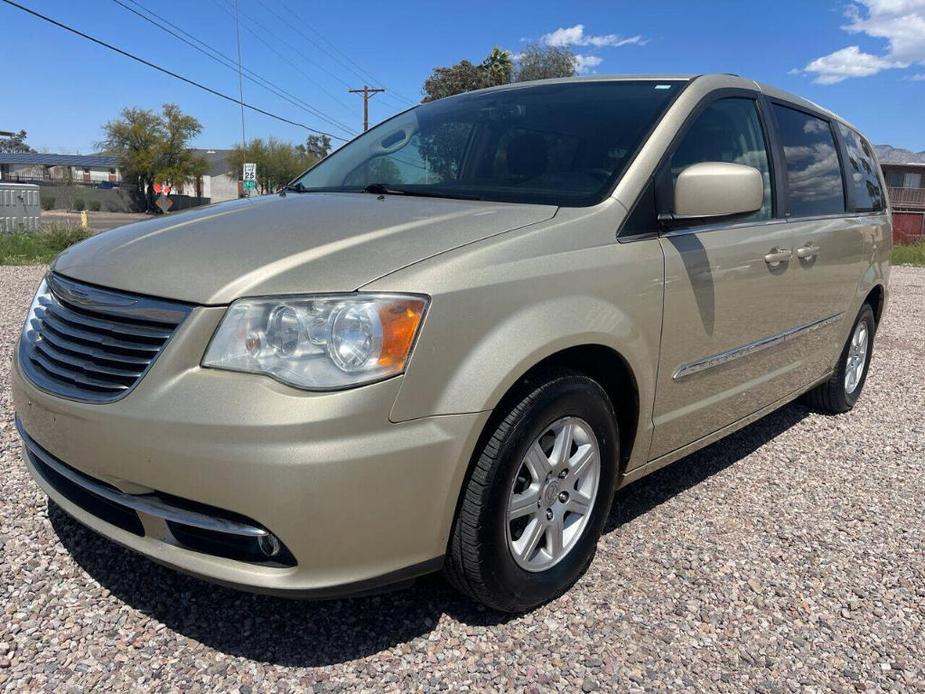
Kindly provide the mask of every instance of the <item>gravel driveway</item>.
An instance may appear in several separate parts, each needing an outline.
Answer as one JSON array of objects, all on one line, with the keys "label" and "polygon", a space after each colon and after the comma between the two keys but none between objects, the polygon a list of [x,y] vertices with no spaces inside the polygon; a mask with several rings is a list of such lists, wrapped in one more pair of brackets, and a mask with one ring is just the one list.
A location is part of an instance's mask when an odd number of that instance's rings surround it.
[{"label": "gravel driveway", "polygon": [[0,268],[0,610],[0,688],[62,691],[94,688],[206,690],[328,689],[649,689],[671,687],[774,691],[801,689],[925,689],[925,271],[897,267],[892,278],[892,301],[877,343],[872,371],[859,406],[847,415],[828,419],[792,404],[729,438],[620,492],[592,568],[566,596],[526,616],[508,619],[482,610],[453,593],[439,578],[427,578],[412,590],[371,598],[323,603],[293,602],[231,591],[176,574],[88,532],[47,503],[20,463],[7,384],[11,350],[42,268]]}]

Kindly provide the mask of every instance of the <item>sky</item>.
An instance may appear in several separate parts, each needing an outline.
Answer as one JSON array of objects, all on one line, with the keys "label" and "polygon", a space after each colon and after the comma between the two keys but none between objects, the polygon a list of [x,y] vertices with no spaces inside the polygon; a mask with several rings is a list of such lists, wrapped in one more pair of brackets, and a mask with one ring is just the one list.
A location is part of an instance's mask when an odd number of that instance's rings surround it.
[{"label": "sky", "polygon": [[[240,0],[241,63],[252,76],[270,81],[276,93],[245,79],[244,100],[274,114],[345,138],[362,129],[362,98],[347,91],[368,84],[387,89],[370,100],[370,122],[378,122],[420,100],[422,84],[432,69],[466,59],[477,63],[496,45],[517,54],[530,41],[568,47],[578,55],[582,73],[615,74],[732,72],[791,91],[829,108],[859,127],[874,143],[925,151],[925,0],[780,0],[769,2],[723,0],[638,2],[633,0],[581,1],[438,2],[422,0],[386,3],[303,0]],[[43,152],[92,153],[102,137],[102,125],[128,106],[155,109],[171,101],[203,123],[195,147],[230,148],[241,141],[240,106],[148,68],[0,2],[0,33],[4,40],[4,85],[0,91],[0,130],[28,130],[28,144]],[[129,7],[153,20],[165,19],[175,32],[186,32],[232,60],[237,56],[233,0],[188,0],[182,3],[141,0],[16,0],[26,6],[213,89],[237,97],[239,87],[237,71],[207,57],[124,8]],[[302,142],[310,131],[251,112],[245,112],[245,136]]]}]

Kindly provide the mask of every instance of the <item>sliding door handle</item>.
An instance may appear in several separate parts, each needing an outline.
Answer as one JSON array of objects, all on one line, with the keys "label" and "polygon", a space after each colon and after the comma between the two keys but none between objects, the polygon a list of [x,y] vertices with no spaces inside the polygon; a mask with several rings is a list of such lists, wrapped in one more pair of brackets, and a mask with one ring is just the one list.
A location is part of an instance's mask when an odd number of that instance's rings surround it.
[{"label": "sliding door handle", "polygon": [[769,265],[776,265],[790,260],[792,256],[792,252],[790,249],[776,248],[764,256],[765,262]]},{"label": "sliding door handle", "polygon": [[798,258],[803,259],[810,259],[816,256],[819,250],[819,248],[813,243],[811,242],[805,246],[801,247],[796,250],[796,254]]}]

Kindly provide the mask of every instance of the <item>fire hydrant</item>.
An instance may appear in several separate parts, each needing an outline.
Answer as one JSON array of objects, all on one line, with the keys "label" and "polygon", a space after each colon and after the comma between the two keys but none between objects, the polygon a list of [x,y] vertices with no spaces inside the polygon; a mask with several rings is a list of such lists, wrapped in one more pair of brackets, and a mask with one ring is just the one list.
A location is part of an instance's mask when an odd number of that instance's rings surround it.
[{"label": "fire hydrant", "polygon": [[89,229],[88,213],[85,209],[80,212],[80,227],[83,229]]}]

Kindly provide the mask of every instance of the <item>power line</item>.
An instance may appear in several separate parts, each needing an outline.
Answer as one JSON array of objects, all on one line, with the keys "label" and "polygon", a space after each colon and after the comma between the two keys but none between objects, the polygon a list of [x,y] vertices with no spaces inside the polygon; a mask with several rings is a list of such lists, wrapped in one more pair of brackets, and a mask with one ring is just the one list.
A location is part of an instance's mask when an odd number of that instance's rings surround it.
[{"label": "power line", "polygon": [[[375,85],[382,87],[382,82],[366,71],[351,58],[293,10],[283,5],[283,9],[288,12],[297,22],[288,21],[270,7],[262,0],[257,0],[258,4],[290,29],[323,52],[331,59],[357,76],[364,81],[370,81]],[[326,49],[301,29],[302,23],[306,26],[321,39],[331,47]],[[413,102],[396,93],[397,102],[402,109],[407,107],[399,102],[404,101],[408,105],[415,105]]]},{"label": "power line", "polygon": [[[222,66],[237,72],[236,60],[155,13],[136,0],[127,0],[143,10],[145,14],[125,4],[120,0],[112,0],[119,6],[189,46]],[[283,88],[242,65],[245,79],[254,83],[278,97],[353,136],[355,132],[343,123],[329,116]]]},{"label": "power line", "polygon": [[324,135],[346,143],[347,139],[324,131],[313,128],[305,124],[283,117],[242,101],[231,96],[167,69],[131,53],[24,6],[12,0],[0,0],[5,3],[35,17],[85,39],[153,69],[233,103],[242,105],[246,108],[288,124],[296,126],[317,134]]},{"label": "power line", "polygon": [[[384,86],[381,80],[372,75],[349,56],[346,52],[342,51],[321,31],[315,27],[296,11],[290,8],[289,10],[296,18],[300,20],[300,23],[308,28],[324,42],[330,46],[333,51],[342,56],[345,60],[351,64],[361,73],[366,76],[361,76],[361,79],[368,79],[379,86]],[[393,89],[390,89],[391,94],[410,106],[416,106],[419,102],[407,98]]]},{"label": "power line", "polygon": [[[274,45],[265,39],[253,29],[245,24],[244,28],[259,41],[263,44],[283,62],[287,64],[316,86],[323,93],[347,111],[351,108],[330,92],[320,83],[310,75],[300,68]],[[323,67],[312,61],[290,44],[279,39],[261,23],[242,11],[241,16],[274,38],[274,40],[284,44],[291,50],[320,70],[324,71]],[[230,9],[220,0],[213,0],[227,15],[234,16]],[[349,87],[347,82],[342,83]]]}]

